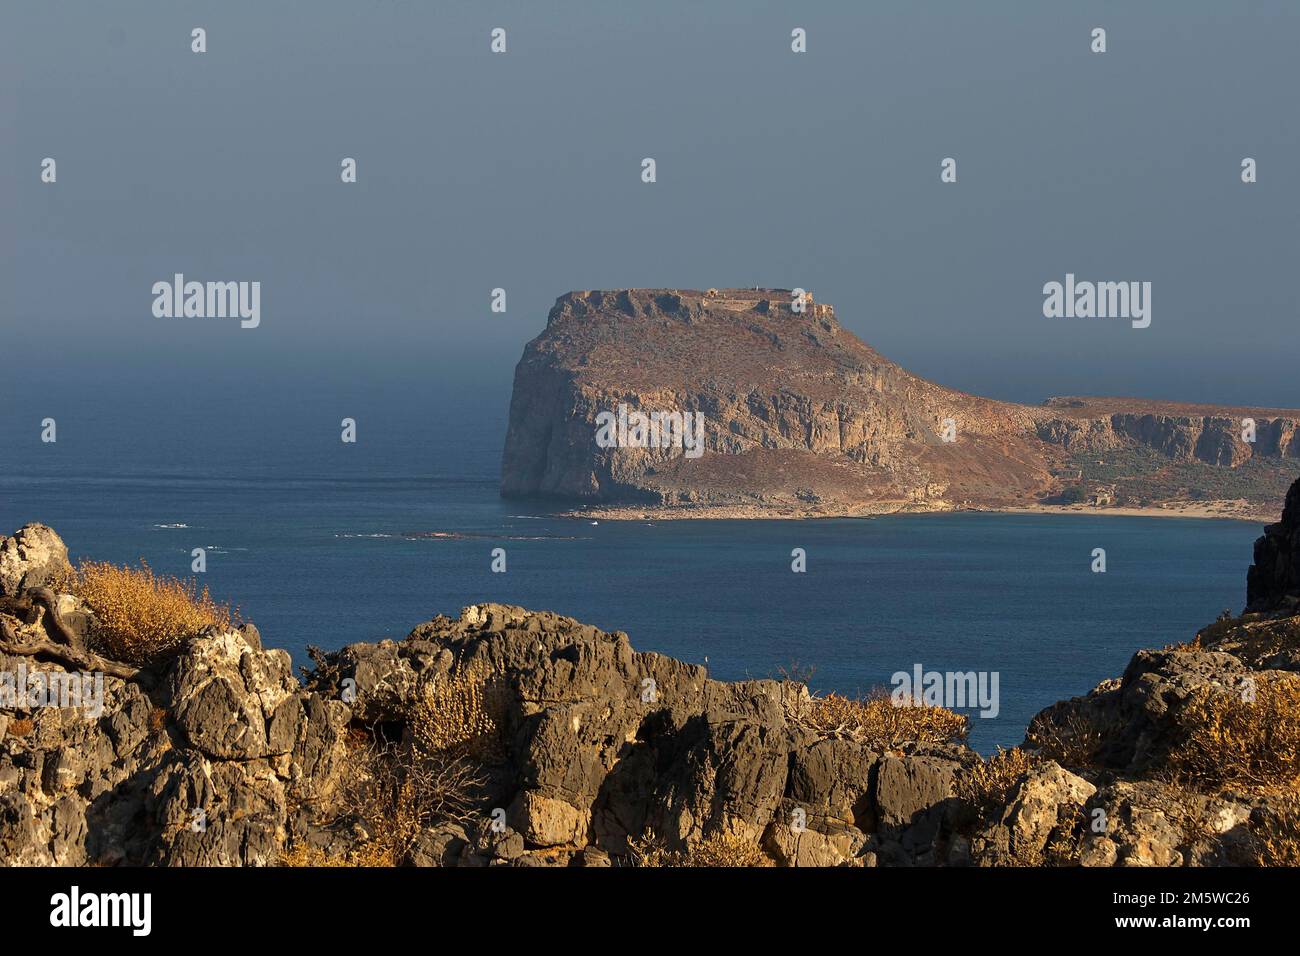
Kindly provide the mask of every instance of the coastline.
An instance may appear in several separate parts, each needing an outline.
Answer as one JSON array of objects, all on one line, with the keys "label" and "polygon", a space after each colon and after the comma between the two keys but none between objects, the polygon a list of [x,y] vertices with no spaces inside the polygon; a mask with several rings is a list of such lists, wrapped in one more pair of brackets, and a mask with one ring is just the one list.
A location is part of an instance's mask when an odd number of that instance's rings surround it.
[{"label": "coastline", "polygon": [[1199,502],[1172,502],[1162,506],[1135,507],[1121,506],[1058,505],[937,507],[867,505],[860,508],[832,510],[755,505],[603,506],[554,512],[556,517],[613,521],[744,520],[808,520],[838,518],[874,518],[892,515],[949,514],[965,512],[1036,515],[1084,515],[1232,520],[1249,523],[1270,524],[1276,520],[1275,511],[1253,508],[1243,500],[1210,500]]}]

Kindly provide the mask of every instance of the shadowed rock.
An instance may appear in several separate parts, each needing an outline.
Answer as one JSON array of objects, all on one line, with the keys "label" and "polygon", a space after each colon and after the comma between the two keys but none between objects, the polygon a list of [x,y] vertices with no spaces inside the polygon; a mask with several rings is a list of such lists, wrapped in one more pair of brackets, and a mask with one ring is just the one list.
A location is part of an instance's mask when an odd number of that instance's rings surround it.
[{"label": "shadowed rock", "polygon": [[1300,604],[1300,479],[1289,490],[1280,522],[1267,527],[1254,546],[1254,563],[1249,569],[1247,582],[1247,611],[1294,611]]}]

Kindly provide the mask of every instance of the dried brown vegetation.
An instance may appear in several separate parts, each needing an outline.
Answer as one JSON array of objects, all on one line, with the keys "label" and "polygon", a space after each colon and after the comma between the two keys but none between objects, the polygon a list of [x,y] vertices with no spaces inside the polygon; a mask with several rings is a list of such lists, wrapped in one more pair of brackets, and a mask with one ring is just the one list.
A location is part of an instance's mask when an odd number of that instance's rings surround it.
[{"label": "dried brown vegetation", "polygon": [[166,726],[167,718],[167,711],[163,708],[154,707],[150,711],[148,722],[148,727],[151,734],[158,734],[162,733]]},{"label": "dried brown vegetation", "polygon": [[484,762],[496,761],[503,755],[504,693],[484,672],[481,667],[471,665],[458,668],[425,684],[417,704],[408,716],[410,731],[417,748],[426,753],[453,753]]},{"label": "dried brown vegetation", "polygon": [[799,709],[795,717],[815,730],[829,736],[845,736],[884,749],[891,749],[906,744],[941,744],[963,741],[968,733],[968,722],[966,716],[944,708],[932,706],[896,705],[885,691],[875,691],[863,698],[853,698],[833,693],[808,699]]},{"label": "dried brown vegetation", "polygon": [[972,804],[983,818],[1007,806],[1012,789],[1030,772],[1038,767],[1042,762],[1038,756],[1018,747],[1010,749],[999,749],[995,755],[970,768],[959,780],[957,786],[958,796]]},{"label": "dried brown vegetation", "polygon": [[738,836],[716,833],[685,850],[671,851],[650,829],[639,840],[628,840],[631,862],[635,867],[654,868],[748,868],[773,866],[774,862],[764,854],[757,844]]},{"label": "dried brown vegetation", "polygon": [[1252,858],[1249,862],[1259,866],[1278,866],[1293,867],[1300,866],[1300,796],[1296,796],[1281,805],[1261,813],[1250,825]]},{"label": "dried brown vegetation", "polygon": [[1281,672],[1262,672],[1253,675],[1240,688],[1199,687],[1179,711],[1181,738],[1171,750],[1167,763],[1173,777],[1187,785],[1211,791],[1234,787],[1270,791],[1295,789],[1300,783],[1300,676]]},{"label": "dried brown vegetation", "polygon": [[466,822],[477,816],[479,796],[486,779],[483,765],[503,756],[503,709],[500,695],[477,667],[464,667],[427,682],[406,715],[401,739],[388,740],[382,727],[354,728],[348,743],[348,765],[342,775],[343,782],[327,825],[347,824],[364,835],[362,845],[343,862],[327,861],[321,852],[296,848],[282,859],[282,865],[398,866],[408,861],[420,835],[440,822]]},{"label": "dried brown vegetation", "polygon": [[96,624],[90,638],[95,650],[114,660],[139,665],[155,663],[174,653],[184,639],[211,625],[227,628],[238,622],[238,612],[214,601],[206,587],[200,589],[195,581],[157,574],[143,561],[138,569],[101,562],[83,561],[70,579],[61,583],[64,589],[82,598],[94,613]]},{"label": "dried brown vegetation", "polygon": [[1105,739],[1104,731],[1090,720],[1074,712],[1060,719],[1037,719],[1031,722],[1026,734],[1026,741],[1042,758],[1055,761],[1066,768],[1084,768],[1096,765]]},{"label": "dried brown vegetation", "polygon": [[1199,632],[1193,645],[1184,646],[1223,651],[1232,654],[1254,669],[1270,669],[1269,661],[1279,654],[1288,655],[1300,650],[1300,616],[1277,618],[1248,615],[1241,618],[1221,619]]},{"label": "dried brown vegetation", "polygon": [[320,849],[303,843],[299,843],[293,847],[282,852],[278,858],[277,865],[284,867],[304,868],[323,867],[346,867],[368,865],[364,863],[349,860],[341,856],[331,856]]}]

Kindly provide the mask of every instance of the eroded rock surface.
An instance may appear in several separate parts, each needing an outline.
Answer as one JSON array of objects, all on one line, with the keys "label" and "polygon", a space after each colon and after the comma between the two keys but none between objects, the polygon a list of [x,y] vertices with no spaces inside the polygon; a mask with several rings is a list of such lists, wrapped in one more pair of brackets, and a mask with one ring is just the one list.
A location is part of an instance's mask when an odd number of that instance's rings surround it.
[{"label": "eroded rock surface", "polygon": [[27,524],[10,537],[0,538],[0,596],[15,596],[25,589],[43,586],[70,570],[66,545],[53,530],[42,524]]}]

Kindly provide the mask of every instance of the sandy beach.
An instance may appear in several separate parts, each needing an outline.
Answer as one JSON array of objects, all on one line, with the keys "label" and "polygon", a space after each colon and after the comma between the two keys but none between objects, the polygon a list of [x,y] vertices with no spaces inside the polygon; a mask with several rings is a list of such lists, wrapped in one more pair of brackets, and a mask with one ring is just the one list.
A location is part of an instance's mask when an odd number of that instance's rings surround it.
[{"label": "sandy beach", "polygon": [[578,519],[620,521],[723,520],[806,520],[822,518],[866,518],[897,514],[945,514],[964,511],[1015,514],[1086,515],[1234,520],[1267,524],[1276,521],[1277,508],[1262,507],[1244,500],[1175,501],[1147,507],[1069,505],[1035,505],[1020,507],[942,507],[882,504],[878,507],[846,510],[743,505],[725,506],[710,505],[594,507],[560,512],[560,516]]}]

